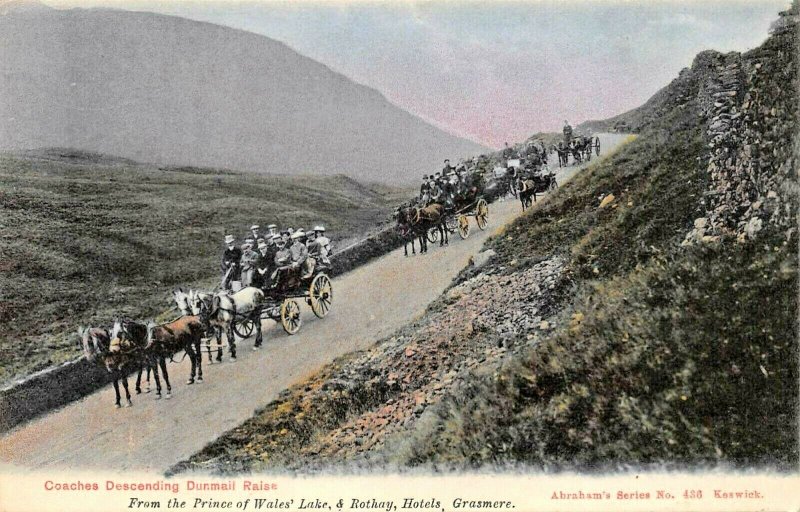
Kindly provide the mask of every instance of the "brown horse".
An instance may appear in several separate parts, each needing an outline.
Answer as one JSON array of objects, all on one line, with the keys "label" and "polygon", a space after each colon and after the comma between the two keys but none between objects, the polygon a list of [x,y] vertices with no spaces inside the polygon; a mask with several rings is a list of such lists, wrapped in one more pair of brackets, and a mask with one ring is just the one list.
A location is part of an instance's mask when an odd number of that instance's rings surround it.
[{"label": "brown horse", "polygon": [[148,393],[149,385],[150,371],[153,367],[157,388],[157,394],[160,399],[160,382],[156,368],[144,353],[144,343],[139,339],[122,334],[123,322],[117,321],[112,332],[104,328],[79,328],[78,332],[85,357],[89,362],[96,362],[107,369],[112,376],[116,399],[115,405],[119,409],[121,400],[119,385],[119,380],[123,382],[128,408],[132,405],[126,377],[134,369],[138,368],[138,373],[136,381],[136,390],[137,394],[141,393],[140,383],[143,369],[147,368]]},{"label": "brown horse", "polygon": [[415,245],[415,240],[419,240],[420,254],[427,252],[427,244],[426,231],[420,227],[413,226],[409,218],[413,210],[409,207],[405,208],[398,208],[395,215],[399,232],[404,241],[404,256],[408,256],[407,246],[410,241],[412,248],[412,254],[416,254]]},{"label": "brown horse", "polygon": [[[163,358],[171,356],[182,349],[191,360],[191,373],[187,384],[194,384],[196,373],[198,382],[203,382],[202,369],[202,360],[200,347],[202,339],[208,328],[207,322],[203,321],[200,316],[184,316],[167,324],[157,325],[151,321],[146,328],[146,341],[145,350]],[[166,378],[166,368],[164,367],[164,373]]]},{"label": "brown horse", "polygon": [[520,178],[518,185],[519,197],[521,202],[523,213],[528,208],[532,206],[532,203],[536,201],[536,187],[534,181],[530,179],[524,179]]},{"label": "brown horse", "polygon": [[[412,208],[412,212],[408,217],[413,227],[419,226],[425,233],[431,228],[435,227],[439,230],[440,236],[440,246],[449,245],[448,232],[445,226],[445,219],[446,215],[445,207],[441,204],[437,203],[433,203],[423,208],[416,207]],[[427,250],[427,243],[424,248]]]}]

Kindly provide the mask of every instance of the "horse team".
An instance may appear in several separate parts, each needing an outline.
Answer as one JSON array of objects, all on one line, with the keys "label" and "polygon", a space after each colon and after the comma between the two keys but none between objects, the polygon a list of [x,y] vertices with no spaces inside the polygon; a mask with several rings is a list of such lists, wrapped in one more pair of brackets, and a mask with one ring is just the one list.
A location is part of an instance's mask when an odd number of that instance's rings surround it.
[{"label": "horse team", "polygon": [[[162,376],[166,387],[166,398],[170,398],[172,390],[166,362],[182,350],[190,360],[191,367],[188,385],[203,381],[202,356],[201,350],[203,338],[207,338],[208,361],[212,363],[211,337],[215,337],[217,345],[216,360],[221,363],[223,353],[222,336],[224,332],[227,339],[231,361],[236,361],[236,343],[233,325],[237,315],[250,315],[259,308],[264,301],[264,291],[254,287],[247,287],[236,292],[224,291],[213,293],[177,290],[172,293],[182,316],[173,321],[158,325],[153,322],[142,323],[126,319],[116,319],[111,329],[99,327],[82,327],[78,329],[81,347],[87,360],[98,363],[106,369],[111,376],[116,397],[115,407],[121,407],[120,381],[124,389],[127,408],[132,405],[127,376],[137,371],[135,390],[140,395],[142,375],[146,372],[147,392],[149,392],[151,374],[156,384],[156,399],[162,398]],[[254,350],[258,349],[262,342],[261,324],[259,320],[255,323],[256,335]]]}]

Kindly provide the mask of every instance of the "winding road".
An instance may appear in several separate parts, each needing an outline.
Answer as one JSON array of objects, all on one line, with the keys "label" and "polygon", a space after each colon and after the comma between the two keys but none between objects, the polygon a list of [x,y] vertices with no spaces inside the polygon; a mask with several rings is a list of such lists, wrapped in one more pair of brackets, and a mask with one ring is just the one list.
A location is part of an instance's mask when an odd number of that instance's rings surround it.
[{"label": "winding road", "polygon": [[[188,359],[169,368],[173,384],[172,399],[155,400],[154,394],[134,395],[132,408],[114,409],[114,388],[108,386],[80,400],[21,426],[0,437],[0,462],[3,471],[24,471],[64,469],[112,469],[120,472],[133,470],[162,473],[176,463],[189,457],[221,434],[251,417],[254,411],[276,398],[281,391],[308,376],[337,357],[356,350],[365,349],[423,313],[427,305],[440,295],[473,255],[480,251],[485,238],[520,214],[518,200],[511,199],[490,205],[490,223],[486,231],[480,232],[471,218],[472,233],[468,239],[452,238],[448,248],[433,246],[427,255],[404,258],[402,248],[375,260],[334,280],[335,297],[331,313],[321,321],[302,303],[304,325],[298,334],[289,337],[273,321],[264,321],[264,347],[259,351],[251,351],[252,341],[239,341],[239,361],[231,363],[227,356],[222,364],[209,365],[204,361],[204,382],[190,386],[184,384],[189,372]],[[605,135],[601,137],[604,154],[620,142],[623,136]],[[578,168],[570,166],[558,175],[559,184],[569,179]]]}]

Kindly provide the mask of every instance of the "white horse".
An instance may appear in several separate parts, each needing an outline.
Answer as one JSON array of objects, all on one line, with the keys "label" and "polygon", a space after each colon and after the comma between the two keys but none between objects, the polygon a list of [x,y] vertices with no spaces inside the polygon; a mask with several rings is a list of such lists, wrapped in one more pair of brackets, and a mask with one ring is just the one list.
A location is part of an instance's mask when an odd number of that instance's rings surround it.
[{"label": "white horse", "polygon": [[[186,294],[189,307],[192,314],[199,314],[202,307],[206,309],[209,320],[209,325],[214,329],[217,340],[218,350],[217,360],[221,361],[222,344],[220,335],[225,331],[229,346],[229,350],[232,360],[236,360],[236,347],[233,326],[234,321],[243,317],[251,317],[254,321],[256,336],[254,350],[258,349],[262,343],[262,336],[260,318],[260,309],[264,299],[264,293],[256,287],[246,287],[234,293],[223,291],[215,294],[198,291],[191,291]],[[176,303],[178,303],[178,297],[176,293]]]},{"label": "white horse", "polygon": [[250,317],[253,321],[256,332],[254,351],[261,347],[262,341],[262,333],[260,317],[261,306],[265,297],[263,291],[255,287],[246,287],[234,293],[226,291],[220,292],[213,296],[209,313],[210,324],[218,326],[226,331],[232,361],[236,359],[235,335],[233,331],[233,323],[243,317]]}]

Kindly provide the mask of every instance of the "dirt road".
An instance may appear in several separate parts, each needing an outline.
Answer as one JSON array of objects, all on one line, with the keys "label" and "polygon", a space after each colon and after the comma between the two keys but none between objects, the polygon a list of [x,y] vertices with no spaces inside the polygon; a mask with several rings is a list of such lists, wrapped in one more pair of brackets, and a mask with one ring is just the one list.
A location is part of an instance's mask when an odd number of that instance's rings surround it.
[{"label": "dirt road", "polygon": [[[479,231],[471,219],[472,233],[466,241],[455,236],[447,248],[432,247],[427,255],[404,258],[402,248],[334,280],[335,295],[332,312],[324,320],[317,319],[303,303],[303,327],[299,333],[290,337],[271,321],[266,321],[264,347],[258,352],[251,351],[252,340],[238,342],[240,360],[209,366],[204,362],[205,382],[190,386],[184,385],[188,372],[188,361],[169,365],[174,394],[170,400],[155,400],[153,394],[133,396],[133,408],[113,409],[114,393],[111,386],[9,432],[0,439],[0,464],[26,470],[69,468],[135,470],[162,472],[177,462],[187,458],[222,433],[252,416],[255,410],[277,397],[278,393],[340,355],[369,346],[421,314],[429,303],[438,296],[481,247],[486,237],[520,213],[519,201],[512,199],[490,205],[490,225],[486,232]],[[620,136],[603,137],[604,153],[620,141]],[[574,173],[575,167],[557,177],[561,183]]]}]

